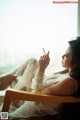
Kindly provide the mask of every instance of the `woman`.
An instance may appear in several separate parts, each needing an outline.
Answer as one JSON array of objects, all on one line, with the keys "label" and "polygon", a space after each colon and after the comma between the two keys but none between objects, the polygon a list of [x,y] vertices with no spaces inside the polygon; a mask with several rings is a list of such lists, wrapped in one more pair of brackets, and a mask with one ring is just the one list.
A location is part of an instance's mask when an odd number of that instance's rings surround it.
[{"label": "woman", "polygon": [[[62,57],[62,66],[66,68],[66,71],[58,72],[59,73],[54,73],[53,76],[49,77],[46,77],[44,74],[46,69],[49,64],[50,60],[49,56],[49,52],[40,57],[39,62],[34,59],[29,59],[31,60],[27,61],[27,65],[25,70],[22,76],[18,82],[15,86],[14,89],[21,89],[25,88],[25,90],[30,91],[33,93],[37,92],[38,91],[42,93],[48,94],[63,95],[80,95],[80,51],[79,53],[80,45],[80,37],[77,37],[72,40],[67,43],[69,43],[68,47],[65,52],[63,56]],[[41,116],[45,115],[50,114],[54,115],[59,113],[60,112],[61,104],[56,104],[58,103],[52,104],[45,103],[27,102],[23,102],[25,103],[20,103],[17,109],[11,112],[9,115],[14,117],[28,117],[37,116]],[[14,102],[12,106],[16,105],[14,104]],[[28,84],[29,83],[31,84]]]}]

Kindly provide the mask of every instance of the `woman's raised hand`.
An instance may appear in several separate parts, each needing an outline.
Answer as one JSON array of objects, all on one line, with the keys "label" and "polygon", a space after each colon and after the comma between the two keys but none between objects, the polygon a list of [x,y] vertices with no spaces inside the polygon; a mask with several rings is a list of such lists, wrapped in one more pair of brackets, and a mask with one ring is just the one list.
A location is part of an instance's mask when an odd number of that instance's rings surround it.
[{"label": "woman's raised hand", "polygon": [[42,72],[44,72],[50,61],[49,52],[48,50],[48,52],[44,54],[44,55],[40,57],[39,62],[39,70]]}]

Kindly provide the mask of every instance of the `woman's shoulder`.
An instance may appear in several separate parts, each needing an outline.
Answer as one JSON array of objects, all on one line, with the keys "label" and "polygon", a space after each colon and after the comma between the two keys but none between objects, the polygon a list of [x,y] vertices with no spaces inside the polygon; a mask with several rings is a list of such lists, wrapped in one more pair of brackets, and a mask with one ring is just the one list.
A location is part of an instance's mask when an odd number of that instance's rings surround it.
[{"label": "woman's shoulder", "polygon": [[[75,78],[72,78],[72,77],[68,77],[64,79],[63,84],[65,84],[67,86],[68,89],[71,89],[73,95],[77,93],[78,90],[78,87],[80,89],[80,82],[77,82],[77,80]],[[80,90],[79,90],[80,91]]]},{"label": "woman's shoulder", "polygon": [[64,78],[63,82],[64,82],[72,86],[77,86],[78,83],[76,79],[72,77],[68,76]]}]

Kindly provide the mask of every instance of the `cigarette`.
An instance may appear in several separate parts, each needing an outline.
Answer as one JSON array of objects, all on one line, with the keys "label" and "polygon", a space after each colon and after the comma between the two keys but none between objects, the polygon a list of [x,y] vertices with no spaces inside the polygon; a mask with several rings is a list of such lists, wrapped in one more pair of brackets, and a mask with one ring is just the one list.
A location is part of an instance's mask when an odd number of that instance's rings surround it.
[{"label": "cigarette", "polygon": [[44,53],[46,54],[45,50],[43,49],[45,48],[42,48]]}]

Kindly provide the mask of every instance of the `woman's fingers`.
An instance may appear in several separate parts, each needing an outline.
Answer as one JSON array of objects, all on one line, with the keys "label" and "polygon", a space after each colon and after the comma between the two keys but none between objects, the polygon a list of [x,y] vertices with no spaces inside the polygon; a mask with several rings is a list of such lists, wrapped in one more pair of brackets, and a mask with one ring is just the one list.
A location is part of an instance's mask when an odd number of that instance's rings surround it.
[{"label": "woman's fingers", "polygon": [[49,55],[49,51],[48,50],[47,54],[44,55],[40,57],[40,60],[50,61]]},{"label": "woman's fingers", "polygon": [[46,55],[44,55],[40,57],[40,60],[44,60],[46,57]]},{"label": "woman's fingers", "polygon": [[40,68],[39,67],[40,71],[44,71],[45,71],[45,70],[48,65],[50,61],[49,54],[49,50],[46,55],[45,53],[44,55],[40,57],[39,62],[39,66]]}]

